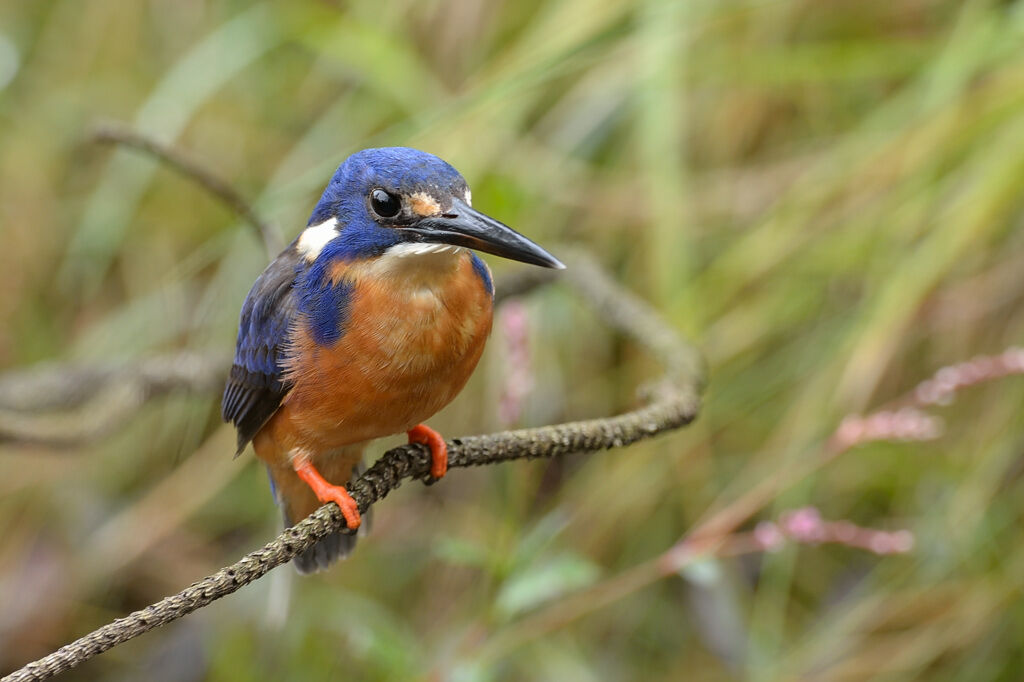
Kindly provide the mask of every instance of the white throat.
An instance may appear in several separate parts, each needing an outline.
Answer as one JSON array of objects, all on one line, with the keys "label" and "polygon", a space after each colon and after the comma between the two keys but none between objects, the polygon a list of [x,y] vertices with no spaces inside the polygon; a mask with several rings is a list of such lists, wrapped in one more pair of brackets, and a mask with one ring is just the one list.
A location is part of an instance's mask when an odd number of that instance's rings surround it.
[{"label": "white throat", "polygon": [[369,269],[374,276],[406,279],[404,284],[410,287],[432,289],[446,281],[444,275],[451,273],[458,264],[460,257],[466,250],[461,247],[444,244],[418,243],[402,243],[389,247],[381,256],[369,262]]},{"label": "white throat", "polygon": [[384,258],[392,257],[397,259],[412,258],[423,259],[418,257],[437,255],[440,256],[444,254],[452,255],[456,255],[465,250],[461,247],[452,245],[435,243],[412,243],[408,242],[394,245],[388,248],[383,255]]}]

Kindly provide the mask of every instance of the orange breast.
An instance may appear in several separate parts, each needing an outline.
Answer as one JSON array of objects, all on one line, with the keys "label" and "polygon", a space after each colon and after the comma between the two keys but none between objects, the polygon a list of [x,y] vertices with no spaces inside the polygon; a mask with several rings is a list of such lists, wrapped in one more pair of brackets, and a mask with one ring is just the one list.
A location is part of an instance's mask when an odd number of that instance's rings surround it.
[{"label": "orange breast", "polygon": [[324,451],[401,432],[425,420],[449,403],[464,386],[480,357],[492,322],[492,297],[473,268],[469,253],[463,250],[387,260],[388,256],[356,264],[337,264],[331,273],[334,279],[354,282],[347,322],[341,338],[331,347],[317,346],[301,323],[294,333],[287,373],[294,386],[268,426],[281,447]]}]

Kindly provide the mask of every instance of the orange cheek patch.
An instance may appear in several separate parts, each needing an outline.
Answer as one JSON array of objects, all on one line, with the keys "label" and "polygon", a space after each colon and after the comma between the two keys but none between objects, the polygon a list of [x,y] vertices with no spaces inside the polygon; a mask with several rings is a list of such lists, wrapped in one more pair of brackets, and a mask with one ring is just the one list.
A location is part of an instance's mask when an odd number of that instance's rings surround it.
[{"label": "orange cheek patch", "polygon": [[417,215],[424,217],[436,215],[440,212],[440,204],[435,198],[423,192],[417,192],[409,197],[410,206]]}]

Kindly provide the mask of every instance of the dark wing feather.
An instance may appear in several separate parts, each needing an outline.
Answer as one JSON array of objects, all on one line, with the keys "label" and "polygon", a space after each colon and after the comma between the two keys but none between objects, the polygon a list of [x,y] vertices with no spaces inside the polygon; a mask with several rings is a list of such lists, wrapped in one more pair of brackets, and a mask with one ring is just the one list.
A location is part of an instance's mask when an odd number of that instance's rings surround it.
[{"label": "dark wing feather", "polygon": [[290,388],[284,380],[282,365],[289,331],[297,313],[298,298],[294,288],[300,257],[293,244],[274,260],[255,282],[242,307],[235,356],[222,399],[222,415],[224,420],[234,424],[238,432],[238,448],[236,454],[240,453],[278,408]]}]

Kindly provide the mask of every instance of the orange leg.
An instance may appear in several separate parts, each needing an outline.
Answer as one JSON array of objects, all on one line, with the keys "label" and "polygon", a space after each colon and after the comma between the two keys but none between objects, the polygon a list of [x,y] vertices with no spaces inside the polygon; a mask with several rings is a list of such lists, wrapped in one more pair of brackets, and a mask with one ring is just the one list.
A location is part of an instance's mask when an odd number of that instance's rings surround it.
[{"label": "orange leg", "polygon": [[441,479],[446,473],[448,464],[447,455],[447,446],[442,436],[436,431],[423,424],[419,424],[407,432],[409,443],[418,443],[427,445],[431,453],[431,467],[430,474],[433,479]]},{"label": "orange leg", "polygon": [[300,478],[308,484],[320,501],[325,503],[333,501],[337,504],[349,528],[354,530],[360,527],[361,519],[357,504],[344,487],[331,484],[323,478],[307,457],[296,457],[293,463],[293,468]]}]

